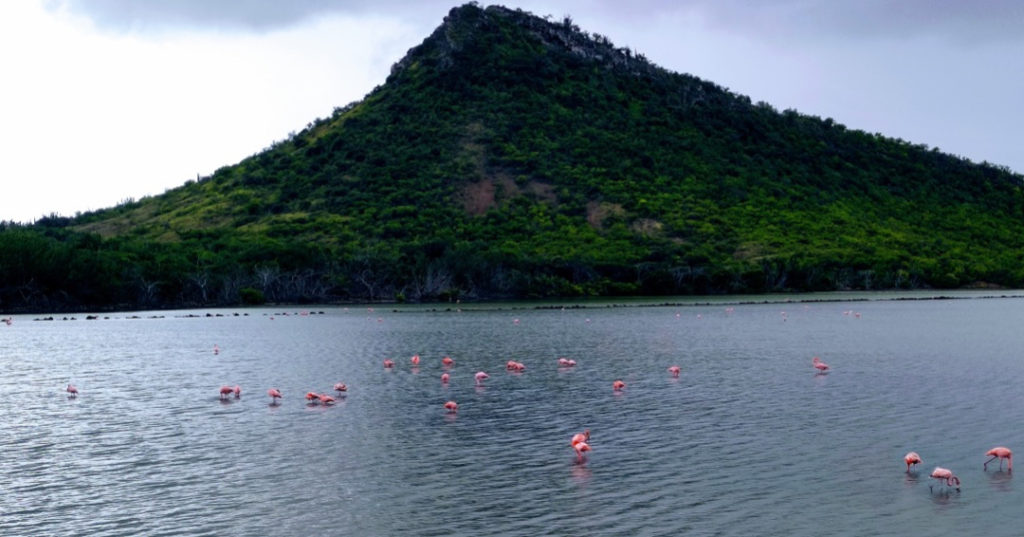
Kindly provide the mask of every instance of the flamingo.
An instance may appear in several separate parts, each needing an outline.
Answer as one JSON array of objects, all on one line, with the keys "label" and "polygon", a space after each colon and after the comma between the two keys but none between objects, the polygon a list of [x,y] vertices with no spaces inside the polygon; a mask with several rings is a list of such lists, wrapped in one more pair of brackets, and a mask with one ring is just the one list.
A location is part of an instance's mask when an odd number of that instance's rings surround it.
[{"label": "flamingo", "polygon": [[334,385],[334,390],[338,392],[340,397],[344,392],[347,392],[347,385],[343,383],[339,382]]},{"label": "flamingo", "polygon": [[337,400],[333,397],[323,393],[322,393],[317,396],[321,403],[328,405],[334,404]]},{"label": "flamingo", "polygon": [[582,443],[589,441],[590,435],[589,429],[585,429],[582,433],[578,433],[573,436],[571,440],[571,446],[575,447],[577,444]]},{"label": "flamingo", "polygon": [[1001,447],[995,447],[986,452],[986,456],[990,456],[991,458],[983,464],[983,469],[987,470],[987,464],[998,458],[1000,461],[1000,471],[1002,468],[1002,459],[1006,459],[1008,462],[1008,471],[1012,472],[1012,451],[1008,448],[1000,446]]},{"label": "flamingo", "polygon": [[220,399],[224,400],[225,399],[231,394],[235,391],[234,390],[233,388],[229,386],[222,386],[219,391],[220,393]]},{"label": "flamingo", "polygon": [[951,470],[940,467],[936,467],[931,474],[930,477],[940,481],[945,480],[945,486],[955,486],[957,491],[960,492],[960,481],[958,477],[953,474]]},{"label": "flamingo", "polygon": [[454,401],[446,401],[448,402],[444,403],[444,407],[447,411],[447,412],[452,414],[457,412],[458,404]]},{"label": "flamingo", "polygon": [[441,361],[444,366],[449,367],[453,365],[454,364],[454,360],[448,356],[444,356]]},{"label": "flamingo", "polygon": [[220,351],[219,347],[216,343],[213,348],[213,353],[214,355],[218,355]]},{"label": "flamingo", "polygon": [[384,367],[389,369],[394,367],[394,362],[390,359],[386,359],[382,362]]},{"label": "flamingo", "polygon": [[575,360],[568,359],[563,357],[559,358],[558,359],[558,363],[560,367],[572,367],[576,365],[576,364]]},{"label": "flamingo", "polygon": [[680,376],[681,368],[677,365],[673,365],[667,368],[668,371],[671,375],[672,377],[677,378]]},{"label": "flamingo", "polygon": [[272,399],[272,405],[277,405],[277,399],[282,398],[282,394],[279,390],[275,388],[270,388],[267,393]]},{"label": "flamingo", "polygon": [[585,461],[583,453],[591,450],[590,446],[585,442],[578,442],[572,446],[577,456],[577,463],[581,463]]},{"label": "flamingo", "polygon": [[67,384],[69,385],[65,388],[71,398],[77,397],[78,393],[78,392],[77,388],[73,385],[71,384]]},{"label": "flamingo", "polygon": [[309,403],[314,405],[319,403],[320,399],[319,400],[319,395],[314,392],[306,392],[305,397]]},{"label": "flamingo", "polygon": [[475,381],[477,386],[482,386],[483,380],[489,378],[489,375],[483,371],[479,371],[474,375]]},{"label": "flamingo", "polygon": [[449,373],[446,372],[441,375],[440,379],[443,385],[448,383],[450,378]]},{"label": "flamingo", "polygon": [[613,382],[613,391],[617,392],[621,391],[625,388],[625,384],[622,380],[617,380]]},{"label": "flamingo", "polygon": [[413,355],[410,359],[412,366],[414,367],[418,366],[420,362],[420,358],[419,355]]},{"label": "flamingo", "polygon": [[905,455],[904,460],[907,465],[907,472],[909,473],[912,465],[919,464],[923,462],[919,455],[915,452],[911,451]]},{"label": "flamingo", "polygon": [[235,385],[233,389],[234,396],[236,399],[240,399],[241,391],[241,389],[239,385]]},{"label": "flamingo", "polygon": [[821,361],[819,357],[815,356],[812,360],[812,364],[820,373],[824,373],[830,368],[827,364]]}]

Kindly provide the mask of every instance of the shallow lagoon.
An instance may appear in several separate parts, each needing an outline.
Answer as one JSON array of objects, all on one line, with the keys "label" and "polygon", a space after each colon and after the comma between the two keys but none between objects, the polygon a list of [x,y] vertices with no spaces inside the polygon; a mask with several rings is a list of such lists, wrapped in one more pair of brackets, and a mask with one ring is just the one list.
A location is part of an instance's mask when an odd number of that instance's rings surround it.
[{"label": "shallow lagoon", "polygon": [[[910,535],[1017,535],[1024,520],[1022,489],[1006,471],[982,471],[985,450],[1000,444],[1024,451],[1022,384],[1024,380],[1024,300],[964,292],[955,300],[880,300],[922,295],[826,295],[805,303],[768,302],[762,297],[629,301],[614,307],[599,303],[496,304],[443,308],[435,306],[320,308],[306,317],[296,308],[115,314],[97,321],[35,321],[23,315],[0,327],[0,394],[4,433],[0,440],[0,534],[176,535],[251,534],[287,535],[333,531],[362,535]],[[349,394],[334,407],[308,406],[301,395],[310,390],[329,392],[337,380],[348,383]],[[961,493],[930,487],[928,474],[936,464],[952,469],[963,480]],[[577,465],[568,438],[587,426],[593,433],[588,461]],[[922,454],[925,468],[908,476],[901,456],[912,449]],[[219,386],[241,384],[242,399],[218,400]],[[444,354],[456,359],[447,388],[439,382]],[[818,355],[833,368],[828,375],[815,375],[810,358]],[[286,396],[279,406],[270,406],[267,388],[279,387]],[[522,374],[503,370],[510,358],[528,366]],[[441,405],[450,398],[459,402],[459,413],[448,416]],[[472,385],[477,370],[491,374],[482,389]],[[561,355],[578,360],[575,369],[557,368]],[[82,393],[72,400],[62,390],[70,380]],[[679,380],[665,372],[672,363],[683,367]],[[628,384],[620,395],[610,389],[617,378]],[[385,357],[397,361],[392,372],[380,366]],[[409,364],[413,353],[423,357],[417,370]]]}]

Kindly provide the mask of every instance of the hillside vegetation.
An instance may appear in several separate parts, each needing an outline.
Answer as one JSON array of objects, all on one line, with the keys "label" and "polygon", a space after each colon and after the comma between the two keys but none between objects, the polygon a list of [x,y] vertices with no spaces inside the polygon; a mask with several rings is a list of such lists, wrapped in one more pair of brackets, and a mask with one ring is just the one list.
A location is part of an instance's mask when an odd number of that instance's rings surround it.
[{"label": "hillside vegetation", "polygon": [[1024,282],[1024,177],[1002,167],[976,163],[932,149],[749,100],[712,83],[659,68],[634,51],[615,47],[607,38],[582,31],[569,20],[553,21],[519,11],[470,4],[453,9],[440,28],[393,66],[389,79],[359,102],[349,104],[248,159],[164,194],[73,218],[47,217],[30,226],[6,225],[0,235],[0,309],[58,309],[348,300],[435,300],[594,295],[645,295],[1000,285],[1019,288]]}]

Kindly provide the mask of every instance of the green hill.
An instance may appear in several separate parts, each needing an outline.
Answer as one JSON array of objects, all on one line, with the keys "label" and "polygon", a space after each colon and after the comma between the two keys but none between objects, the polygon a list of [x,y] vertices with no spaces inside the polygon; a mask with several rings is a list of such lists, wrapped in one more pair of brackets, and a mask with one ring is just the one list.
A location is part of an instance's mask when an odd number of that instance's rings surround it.
[{"label": "green hill", "polygon": [[580,30],[569,20],[554,22],[519,11],[470,4],[453,9],[436,31],[393,66],[390,77],[360,102],[345,106],[255,156],[161,195],[71,219],[55,217],[0,232],[0,308],[156,307],[270,301],[478,299],[500,297],[711,293],[1000,285],[1018,288],[1024,281],[1024,177],[1005,168],[974,163],[927,147],[847,128],[833,121],[775,109],[692,76],[665,71],[638,54]]}]

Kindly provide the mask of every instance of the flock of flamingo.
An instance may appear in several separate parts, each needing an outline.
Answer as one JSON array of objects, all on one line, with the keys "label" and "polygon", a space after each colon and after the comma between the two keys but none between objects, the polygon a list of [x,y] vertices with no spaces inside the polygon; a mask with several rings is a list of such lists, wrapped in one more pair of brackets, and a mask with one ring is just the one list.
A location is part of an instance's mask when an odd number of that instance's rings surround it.
[{"label": "flock of flamingo", "polygon": [[[937,466],[930,475],[930,478],[937,480],[939,484],[945,487],[954,487],[959,493],[961,481],[950,469]],[[990,457],[983,465],[983,470],[987,470],[987,465],[997,459],[999,460],[1001,471],[1003,466],[1003,458],[1007,461],[1007,471],[1012,473],[1012,452],[1008,447],[999,446],[991,449],[984,454]],[[904,456],[904,461],[907,466],[907,474],[911,473],[912,467],[924,463],[918,453],[911,451]],[[930,489],[935,485],[933,484]]]},{"label": "flock of flamingo", "polygon": [[[576,461],[581,464],[587,462],[584,453],[591,450],[589,444],[590,432],[588,428],[582,433],[575,434],[571,439],[570,445],[576,454]],[[322,392],[309,391],[305,395],[308,405],[333,405],[339,399]],[[225,385],[219,388],[219,399],[224,402],[231,398],[240,399],[242,392],[240,385],[229,386]],[[277,406],[284,395],[279,388],[269,388],[267,394],[271,399],[270,406]],[[510,360],[506,364],[506,370],[514,372],[523,372],[527,367],[521,362]],[[559,368],[571,368],[577,364],[575,360],[561,357],[556,360]],[[459,408],[456,401],[448,400],[442,405],[448,414],[455,414]],[[338,382],[333,386],[339,398],[345,396],[348,390],[346,383]],[[489,376],[485,371],[478,371],[474,376],[475,385],[480,387]],[[621,379],[612,382],[612,390],[617,393],[625,390],[626,384]],[[680,365],[672,365],[666,369],[673,378],[679,378],[681,371]],[[445,370],[451,368],[456,362],[449,356],[445,356],[440,360]],[[72,384],[68,384],[66,390],[71,398],[77,397],[79,393],[77,388]],[[448,385],[451,375],[446,371],[439,376],[442,384]],[[420,355],[413,355],[410,359],[411,367],[417,367],[421,361]],[[384,359],[383,367],[390,370],[396,366],[392,359]],[[214,345],[213,354],[220,355],[220,346]]]},{"label": "flock of flamingo", "polygon": [[[949,469],[938,466],[930,473],[930,478],[935,479],[945,487],[955,487],[956,491],[960,492],[960,479]],[[987,471],[987,464],[999,458],[1000,466],[1001,471],[1003,459],[1007,459],[1008,465],[1007,471],[1012,472],[1012,451],[1008,448],[1001,446],[990,449],[985,455],[992,457],[983,464],[983,469]],[[913,467],[923,462],[918,453],[911,451],[904,456],[908,475]],[[831,368],[816,355],[812,360],[812,366],[816,369],[818,374],[826,374]],[[934,483],[929,489],[933,490]]]},{"label": "flock of flamingo", "polygon": [[[570,445],[576,455],[576,462],[581,464],[586,461],[584,454],[592,449],[589,444],[590,430],[586,430],[571,437]],[[961,481],[951,470],[938,466],[930,473],[930,478],[935,479],[941,485],[948,488],[953,487],[959,493]],[[1007,471],[1012,473],[1012,452],[1008,447],[999,446],[991,449],[985,455],[990,457],[983,465],[983,469],[987,472],[987,465],[998,458],[1002,471],[1004,458],[1007,462]],[[334,405],[338,399],[325,393],[311,391],[304,394],[309,405]],[[224,385],[219,390],[221,401],[227,400],[233,395],[235,399],[241,399],[241,387]],[[918,453],[911,451],[904,456],[908,474],[923,461]],[[817,356],[813,356],[812,365],[819,376],[829,373],[830,367]],[[271,399],[271,406],[277,406],[283,395],[279,388],[271,388],[266,392]],[[510,360],[506,363],[506,371],[523,372],[527,367],[521,362]],[[576,366],[576,360],[560,357],[557,361],[559,368],[569,368]],[[443,407],[448,414],[457,413],[458,407],[457,401],[449,400],[444,403]],[[485,371],[478,371],[474,376],[475,386],[483,386],[483,381],[490,377]],[[339,382],[333,386],[339,398],[346,395],[348,388],[346,384]],[[672,365],[666,369],[673,378],[678,378],[682,372],[680,366]],[[613,392],[622,392],[626,386],[622,380],[615,380],[612,385]],[[70,398],[76,398],[79,393],[77,388],[72,384],[68,384],[66,390]],[[455,362],[450,356],[445,356],[440,360],[445,369],[451,368]],[[420,355],[414,355],[409,359],[413,368],[418,367],[421,361]],[[395,361],[386,358],[383,362],[383,367],[389,370],[395,368]],[[451,375],[446,371],[439,376],[442,384],[448,385]],[[212,352],[216,355],[220,353],[220,346],[214,345]],[[850,315],[851,311],[846,311],[843,315]],[[514,322],[518,324],[518,318]]]}]

